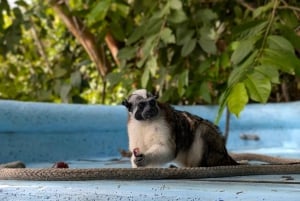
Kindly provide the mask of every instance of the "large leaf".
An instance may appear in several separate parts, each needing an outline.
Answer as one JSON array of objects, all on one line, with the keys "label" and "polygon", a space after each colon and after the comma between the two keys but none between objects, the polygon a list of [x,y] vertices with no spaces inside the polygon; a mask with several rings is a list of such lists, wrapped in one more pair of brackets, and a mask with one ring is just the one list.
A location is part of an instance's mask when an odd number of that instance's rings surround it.
[{"label": "large leaf", "polygon": [[233,37],[237,39],[246,39],[251,38],[254,36],[262,36],[263,31],[264,31],[267,26],[269,22],[265,20],[253,20],[255,21],[244,22],[246,23],[241,23],[241,25],[237,26],[233,29]]},{"label": "large leaf", "polygon": [[176,30],[176,41],[177,45],[183,45],[189,41],[194,36],[195,32],[195,30],[188,29],[186,26],[179,26]]},{"label": "large leaf", "polygon": [[217,48],[214,40],[209,39],[202,37],[204,38],[200,38],[199,43],[199,44],[204,51],[209,54],[216,54],[217,50]]},{"label": "large leaf", "polygon": [[248,99],[247,91],[245,87],[244,83],[240,82],[241,83],[238,83],[234,86],[233,87],[229,94],[227,104],[229,111],[237,116],[239,116],[240,112],[244,109],[245,106],[248,102],[249,97]]},{"label": "large leaf", "polygon": [[198,41],[202,49],[206,52],[210,54],[216,54],[217,50],[216,43],[215,45],[216,35],[213,30],[214,30],[213,27],[212,27],[208,25],[204,25],[206,26],[202,26],[199,31],[200,31],[200,37],[199,41]]},{"label": "large leaf", "polygon": [[270,49],[289,52],[294,53],[294,48],[292,44],[285,38],[281,36],[275,35],[271,35],[267,37],[268,43],[268,45]]},{"label": "large leaf", "polygon": [[236,42],[238,43],[236,48],[233,53],[231,57],[231,62],[232,60],[233,64],[238,64],[248,56],[253,50],[255,42],[255,40],[251,39],[240,41]]},{"label": "large leaf", "polygon": [[265,76],[259,72],[256,72],[256,71],[251,74],[247,76],[247,78],[244,82],[248,91],[249,95],[252,100],[257,101],[263,103],[267,102],[268,99],[271,91],[271,84],[270,79],[269,79]]},{"label": "large leaf", "polygon": [[251,69],[253,65],[253,63],[258,53],[258,51],[254,51],[243,63],[237,66],[232,70],[228,79],[228,86],[230,87],[236,84],[236,83],[240,82],[245,79],[246,74],[248,73],[249,69]]},{"label": "large leaf", "polygon": [[279,73],[277,68],[272,66],[265,65],[255,66],[255,71],[256,71],[262,74],[269,79],[272,83],[279,84],[280,82],[279,77]]},{"label": "large leaf", "polygon": [[188,56],[194,49],[196,46],[196,40],[195,38],[190,40],[186,43],[185,43],[181,50],[181,56],[184,57]]},{"label": "large leaf", "polygon": [[265,49],[264,51],[264,55],[260,58],[260,62],[265,65],[271,65],[283,71],[291,74],[295,74],[300,75],[300,61],[296,56],[294,53],[289,52],[281,50]]},{"label": "large leaf", "polygon": [[199,21],[204,22],[202,23],[207,24],[209,23],[213,20],[217,19],[218,16],[217,15],[212,9],[199,9],[196,13],[196,20]]}]

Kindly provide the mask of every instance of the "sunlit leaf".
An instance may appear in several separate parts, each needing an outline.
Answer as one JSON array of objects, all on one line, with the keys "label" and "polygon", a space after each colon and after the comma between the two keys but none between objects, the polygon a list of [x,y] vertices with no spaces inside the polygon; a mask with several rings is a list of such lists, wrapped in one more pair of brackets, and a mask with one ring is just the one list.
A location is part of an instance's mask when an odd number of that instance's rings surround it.
[{"label": "sunlit leaf", "polygon": [[170,0],[169,3],[170,3],[170,7],[173,9],[177,10],[182,9],[182,1],[178,0]]},{"label": "sunlit leaf", "polygon": [[269,79],[265,76],[262,74],[258,72],[255,72],[247,76],[247,79],[244,81],[250,97],[252,100],[263,103],[267,102],[268,99],[271,91],[271,83]]},{"label": "sunlit leaf", "polygon": [[247,91],[245,87],[244,83],[240,82],[235,85],[230,92],[229,97],[228,95],[228,100],[227,104],[229,111],[237,116],[239,116],[240,112],[244,109],[245,106],[248,102],[248,96]]},{"label": "sunlit leaf", "polygon": [[166,44],[170,44],[175,43],[175,37],[170,28],[165,28],[161,31],[160,36],[162,41]]}]

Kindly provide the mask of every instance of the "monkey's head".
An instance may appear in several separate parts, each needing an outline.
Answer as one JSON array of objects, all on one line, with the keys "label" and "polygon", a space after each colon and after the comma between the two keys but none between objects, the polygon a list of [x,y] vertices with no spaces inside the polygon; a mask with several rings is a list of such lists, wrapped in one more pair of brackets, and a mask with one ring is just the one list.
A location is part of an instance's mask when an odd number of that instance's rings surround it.
[{"label": "monkey's head", "polygon": [[155,96],[148,92],[144,89],[141,89],[134,91],[128,98],[121,103],[128,109],[130,115],[135,118],[135,119],[140,121],[145,120],[149,120],[154,118],[158,116],[160,111],[159,107],[157,103],[157,96]]}]

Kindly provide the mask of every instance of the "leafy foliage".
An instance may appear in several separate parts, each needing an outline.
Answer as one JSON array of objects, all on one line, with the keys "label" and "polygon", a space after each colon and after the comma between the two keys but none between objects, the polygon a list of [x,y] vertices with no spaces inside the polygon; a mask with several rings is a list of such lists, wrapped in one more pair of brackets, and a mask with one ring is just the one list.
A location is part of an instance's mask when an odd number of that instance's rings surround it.
[{"label": "leafy foliage", "polygon": [[[258,102],[265,103],[271,100],[283,100],[278,94],[290,79],[298,92],[298,78],[300,74],[300,61],[298,56],[300,48],[299,23],[300,3],[296,1],[273,0],[266,3],[262,1],[225,1],[167,0],[154,1],[142,0],[99,0],[95,1],[83,0],[58,1],[50,0],[50,4],[46,2],[38,0],[29,5],[23,0],[19,0],[16,7],[9,6],[6,0],[1,0],[0,31],[0,77],[2,81],[0,85],[0,97],[12,99],[66,102],[119,103],[123,97],[133,89],[142,87],[159,94],[161,100],[176,104],[220,104],[217,122],[226,106],[233,113],[238,116],[248,102]],[[97,45],[102,67],[94,63],[88,48],[83,39],[73,37],[74,32],[61,21],[62,16],[71,21],[79,33],[88,33]],[[56,8],[62,9],[58,15]],[[103,71],[102,66],[109,70]]]}]

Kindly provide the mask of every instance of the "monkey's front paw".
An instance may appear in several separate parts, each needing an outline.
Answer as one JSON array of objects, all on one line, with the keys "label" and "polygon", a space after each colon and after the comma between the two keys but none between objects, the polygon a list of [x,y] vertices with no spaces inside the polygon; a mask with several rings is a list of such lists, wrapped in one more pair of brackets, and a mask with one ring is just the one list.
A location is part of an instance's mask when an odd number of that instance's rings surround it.
[{"label": "monkey's front paw", "polygon": [[134,159],[134,163],[138,166],[136,167],[141,167],[145,166],[145,155],[143,154],[138,154],[140,155],[136,155]]}]

